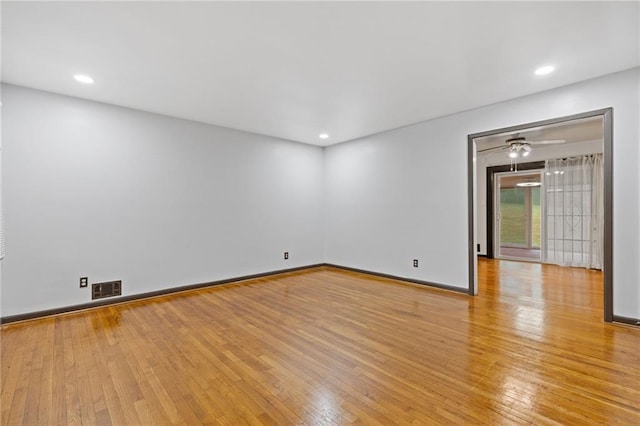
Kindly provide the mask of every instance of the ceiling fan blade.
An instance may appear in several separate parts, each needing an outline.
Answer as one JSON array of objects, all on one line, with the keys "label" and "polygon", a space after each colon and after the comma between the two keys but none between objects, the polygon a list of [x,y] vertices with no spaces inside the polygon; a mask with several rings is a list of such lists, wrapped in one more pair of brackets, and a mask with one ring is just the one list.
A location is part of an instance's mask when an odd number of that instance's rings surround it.
[{"label": "ceiling fan blade", "polygon": [[537,145],[556,144],[564,143],[567,141],[564,139],[552,139],[548,140],[533,140],[527,141],[531,144],[533,145]]},{"label": "ceiling fan blade", "polygon": [[498,147],[484,148],[486,149],[477,150],[476,152],[478,153],[491,151],[496,150],[504,150],[508,148],[507,146],[496,146]]}]

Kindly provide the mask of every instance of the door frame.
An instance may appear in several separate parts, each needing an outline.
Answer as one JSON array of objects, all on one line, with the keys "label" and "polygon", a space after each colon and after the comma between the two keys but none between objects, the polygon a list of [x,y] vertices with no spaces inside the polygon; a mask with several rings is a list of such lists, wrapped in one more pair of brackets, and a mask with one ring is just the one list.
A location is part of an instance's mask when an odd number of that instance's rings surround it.
[{"label": "door frame", "polygon": [[471,134],[467,136],[468,202],[468,263],[469,279],[468,294],[477,295],[477,257],[475,231],[476,209],[475,200],[477,183],[476,174],[476,144],[475,139],[504,133],[514,133],[535,127],[544,126],[593,117],[602,117],[603,125],[604,219],[603,276],[604,322],[613,322],[613,203],[613,107],[601,109],[545,120]]}]

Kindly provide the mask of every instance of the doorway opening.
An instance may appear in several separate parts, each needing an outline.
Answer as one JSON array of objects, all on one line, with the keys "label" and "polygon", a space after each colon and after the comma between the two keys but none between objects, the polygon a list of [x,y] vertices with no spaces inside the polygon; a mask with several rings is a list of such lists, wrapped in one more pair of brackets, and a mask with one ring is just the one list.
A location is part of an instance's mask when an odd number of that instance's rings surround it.
[{"label": "doorway opening", "polygon": [[[590,258],[585,253],[596,245],[601,266],[594,267],[602,270],[604,321],[613,322],[612,190],[612,108],[468,135],[469,223],[469,294],[475,295],[478,291],[477,274],[477,255],[492,258],[576,266],[575,259]],[[591,232],[586,212],[591,207],[577,198],[585,199],[587,181],[599,182],[601,214],[598,227],[600,236],[597,244],[583,236]],[[602,177],[577,171],[576,156],[598,158]],[[556,177],[558,163],[567,168],[567,175]],[[550,187],[546,188],[544,180],[549,180]],[[568,258],[574,263],[565,263]],[[557,181],[567,181],[561,185]]]}]

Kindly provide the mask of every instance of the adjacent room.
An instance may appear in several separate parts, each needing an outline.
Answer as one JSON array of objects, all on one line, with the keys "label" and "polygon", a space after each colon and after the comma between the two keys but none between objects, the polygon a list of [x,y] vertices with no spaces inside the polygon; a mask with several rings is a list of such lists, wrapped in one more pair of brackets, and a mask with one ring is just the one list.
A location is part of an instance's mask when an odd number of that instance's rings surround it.
[{"label": "adjacent room", "polygon": [[[483,264],[503,264],[498,260],[511,260],[572,268],[583,268],[593,271],[592,278],[598,275],[605,320],[612,321],[612,276],[601,272],[612,270],[612,222],[611,111],[610,109],[556,120],[546,124],[506,132],[502,131],[486,136],[473,138],[473,147],[477,150],[475,195],[479,205],[472,211],[478,227],[477,250]],[[579,296],[584,292],[577,281],[570,286]],[[540,270],[543,275],[550,269],[543,265]],[[566,283],[557,283],[555,287],[563,287]],[[585,279],[581,275],[576,281]],[[511,264],[512,269],[519,264]]]},{"label": "adjacent room", "polygon": [[41,2],[3,1],[0,5],[1,32],[0,141],[0,425],[299,424],[640,424],[640,2]]}]

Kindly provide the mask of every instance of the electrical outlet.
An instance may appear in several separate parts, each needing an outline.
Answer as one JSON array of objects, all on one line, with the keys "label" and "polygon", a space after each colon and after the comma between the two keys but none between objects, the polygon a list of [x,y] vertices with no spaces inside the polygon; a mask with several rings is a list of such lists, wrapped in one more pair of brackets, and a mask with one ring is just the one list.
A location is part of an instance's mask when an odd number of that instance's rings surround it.
[{"label": "electrical outlet", "polygon": [[284,252],[284,259],[287,260],[289,259],[289,252]]},{"label": "electrical outlet", "polygon": [[417,269],[418,265],[418,259],[413,259],[413,267],[416,267]]},{"label": "electrical outlet", "polygon": [[80,288],[88,287],[88,277],[81,277],[80,280]]}]

